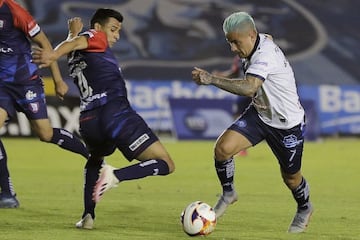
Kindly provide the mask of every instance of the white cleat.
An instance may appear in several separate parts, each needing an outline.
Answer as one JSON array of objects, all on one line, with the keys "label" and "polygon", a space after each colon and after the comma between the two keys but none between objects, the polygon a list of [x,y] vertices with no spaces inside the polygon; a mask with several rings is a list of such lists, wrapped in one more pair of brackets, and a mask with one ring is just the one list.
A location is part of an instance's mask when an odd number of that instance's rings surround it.
[{"label": "white cleat", "polygon": [[94,188],[93,195],[93,199],[95,203],[99,202],[103,194],[108,190],[114,187],[116,187],[119,182],[119,181],[113,172],[116,168],[106,164],[101,168],[100,172],[99,177]]},{"label": "white cleat", "polygon": [[82,229],[86,229],[90,230],[93,229],[94,221],[94,220],[91,215],[91,214],[87,213],[89,214],[86,214],[84,218],[83,218],[78,222],[75,224],[76,228]]},{"label": "white cleat", "polygon": [[288,231],[290,233],[299,233],[304,232],[307,227],[310,220],[310,218],[314,210],[311,203],[309,203],[309,205],[308,209],[304,210],[298,210],[295,215],[293,220],[290,225]]},{"label": "white cleat", "polygon": [[216,204],[213,209],[214,209],[216,216],[216,218],[218,218],[222,216],[225,212],[227,208],[230,204],[232,204],[238,200],[238,196],[236,192],[234,191],[232,192],[231,192],[221,195],[217,203]]}]

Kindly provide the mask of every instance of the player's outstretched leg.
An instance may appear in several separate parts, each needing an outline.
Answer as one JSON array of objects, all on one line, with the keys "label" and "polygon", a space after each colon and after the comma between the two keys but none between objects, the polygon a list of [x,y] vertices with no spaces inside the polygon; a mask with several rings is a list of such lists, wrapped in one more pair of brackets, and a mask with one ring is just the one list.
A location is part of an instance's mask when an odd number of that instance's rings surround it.
[{"label": "player's outstretched leg", "polygon": [[127,167],[116,169],[109,165],[104,165],[100,171],[100,175],[98,180],[95,186],[93,194],[93,199],[96,203],[100,200],[102,195],[108,190],[116,186],[119,182],[137,179],[143,178],[149,176],[161,176],[168,175],[170,172],[168,164],[165,160],[159,159],[149,159]]},{"label": "player's outstretched leg", "polygon": [[93,199],[95,203],[99,202],[101,198],[102,195],[108,190],[114,187],[116,187],[119,182],[118,178],[114,175],[114,172],[115,168],[111,166],[106,164],[101,168],[100,172],[99,177],[94,188],[93,195]]}]

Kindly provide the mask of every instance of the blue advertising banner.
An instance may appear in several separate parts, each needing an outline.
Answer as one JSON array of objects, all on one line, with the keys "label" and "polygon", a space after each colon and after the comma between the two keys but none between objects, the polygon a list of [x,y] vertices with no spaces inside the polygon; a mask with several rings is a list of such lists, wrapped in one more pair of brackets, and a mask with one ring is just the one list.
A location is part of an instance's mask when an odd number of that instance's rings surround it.
[{"label": "blue advertising banner", "polygon": [[347,86],[345,85],[341,86],[333,85],[322,85],[318,86],[303,86],[299,87],[299,92],[301,99],[312,100],[315,104],[317,114],[320,127],[320,133],[326,135],[339,134],[343,134],[347,135],[352,134],[360,134],[360,86],[356,85]]},{"label": "blue advertising banner", "polygon": [[134,109],[144,118],[151,128],[157,131],[171,131],[173,128],[173,124],[171,120],[171,113],[168,98],[202,99],[222,99],[226,98],[235,99],[234,95],[226,92],[215,87],[209,86],[199,86],[192,82],[186,81],[155,81],[149,80],[147,81],[128,81],[127,84],[129,99]]},{"label": "blue advertising banner", "polygon": [[[176,138],[181,140],[184,139],[215,139],[234,122],[234,110],[236,107],[237,102],[232,99],[178,99],[170,98],[169,101],[171,112],[173,128]],[[318,139],[320,132],[318,118],[314,101],[310,100],[303,100],[302,104],[306,112],[306,125],[305,138],[308,140],[314,141]]]},{"label": "blue advertising banner", "polygon": [[173,125],[177,139],[215,139],[234,121],[233,110],[234,100],[230,99],[178,99],[170,98],[169,101],[171,109]]}]

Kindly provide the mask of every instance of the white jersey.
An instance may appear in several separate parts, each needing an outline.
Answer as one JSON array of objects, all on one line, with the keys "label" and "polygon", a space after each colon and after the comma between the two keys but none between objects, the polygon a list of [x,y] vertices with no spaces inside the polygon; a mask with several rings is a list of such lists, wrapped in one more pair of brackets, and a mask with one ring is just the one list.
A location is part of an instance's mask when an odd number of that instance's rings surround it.
[{"label": "white jersey", "polygon": [[271,40],[263,34],[259,34],[260,38],[250,59],[243,59],[245,74],[250,74],[263,79],[264,82],[253,98],[253,104],[258,113],[261,120],[268,125],[280,129],[288,129],[297,125],[303,121],[304,117],[304,110],[299,101],[299,97],[297,91],[294,74],[292,69],[288,61],[279,47]]}]

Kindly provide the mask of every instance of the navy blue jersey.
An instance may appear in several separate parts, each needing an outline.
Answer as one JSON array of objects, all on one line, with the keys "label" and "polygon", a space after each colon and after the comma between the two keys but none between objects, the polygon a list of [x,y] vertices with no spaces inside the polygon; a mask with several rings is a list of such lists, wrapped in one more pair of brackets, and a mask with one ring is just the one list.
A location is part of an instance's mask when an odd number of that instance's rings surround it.
[{"label": "navy blue jersey", "polygon": [[75,51],[70,54],[69,61],[70,74],[73,78],[80,92],[81,105],[80,106],[81,111],[85,111],[93,109],[106,104],[108,102],[118,97],[123,97],[127,98],[127,93],[124,79],[115,57],[109,48],[105,32],[98,32],[92,29],[81,34],[79,34],[88,37],[88,48],[84,50]]},{"label": "navy blue jersey", "polygon": [[2,83],[31,84],[28,82],[38,78],[38,70],[37,65],[31,62],[31,45],[28,38],[32,38],[41,31],[39,26],[33,18],[28,12],[15,2],[11,0],[0,0],[0,80]]},{"label": "navy blue jersey", "polygon": [[84,50],[73,51],[69,56],[69,63],[70,73],[79,89],[81,102],[80,127],[80,133],[92,155],[101,156],[106,156],[112,154],[115,149],[119,149],[128,160],[134,159],[153,143],[158,140],[157,136],[151,130],[143,119],[132,108],[127,98],[127,92],[123,75],[116,59],[108,45],[106,34],[92,29],[79,35],[88,37],[88,48]]}]

